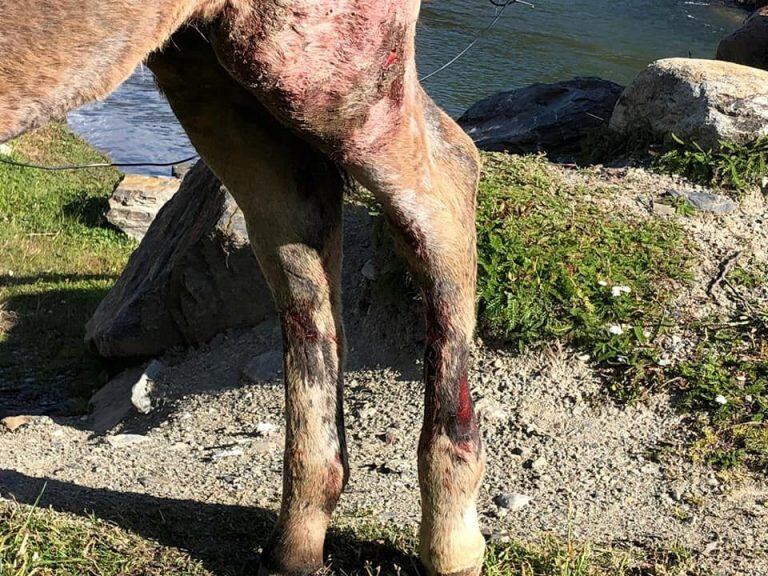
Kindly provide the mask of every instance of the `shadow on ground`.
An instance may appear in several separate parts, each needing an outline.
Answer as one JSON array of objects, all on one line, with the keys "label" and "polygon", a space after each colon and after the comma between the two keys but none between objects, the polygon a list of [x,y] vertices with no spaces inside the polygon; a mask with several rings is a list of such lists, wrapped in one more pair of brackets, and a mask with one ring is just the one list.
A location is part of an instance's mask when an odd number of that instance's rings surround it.
[{"label": "shadow on ground", "polygon": [[[96,489],[50,479],[32,477],[9,470],[0,470],[0,496],[26,504],[32,504],[82,516],[93,515],[112,522],[124,529],[167,546],[183,549],[217,575],[240,576],[255,574],[258,567],[258,550],[265,542],[275,521],[275,514],[268,509],[156,497],[144,494]],[[382,567],[382,573],[416,574],[417,560],[382,541],[361,539],[348,530],[331,530],[326,545],[326,555],[332,558],[332,568],[339,573],[350,574],[359,573],[366,563]]]},{"label": "shadow on ground", "polygon": [[111,374],[120,367],[104,361],[88,349],[83,340],[85,322],[107,292],[106,286],[115,278],[107,275],[75,275],[42,274],[33,276],[14,277],[0,276],[0,290],[7,289],[12,294],[0,305],[0,417],[22,413],[33,414],[71,415],[84,412],[89,395],[106,382]]}]

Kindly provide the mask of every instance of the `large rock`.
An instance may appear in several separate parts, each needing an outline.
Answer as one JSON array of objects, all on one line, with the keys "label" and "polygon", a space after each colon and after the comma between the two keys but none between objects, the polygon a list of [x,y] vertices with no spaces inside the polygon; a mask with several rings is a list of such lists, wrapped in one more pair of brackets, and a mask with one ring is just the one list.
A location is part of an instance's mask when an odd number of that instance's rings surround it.
[{"label": "large rock", "polygon": [[718,46],[716,59],[727,61],[765,70],[768,70],[768,8],[762,8],[751,15],[746,21],[743,26],[722,40]]},{"label": "large rock", "polygon": [[[157,356],[174,346],[207,342],[221,331],[254,326],[276,314],[271,296],[249,245],[243,216],[230,195],[203,163],[199,163],[186,176],[179,191],[160,212],[115,285],[102,302],[87,326],[86,339],[102,356],[112,357]],[[413,343],[424,335],[419,307],[400,258],[394,254],[392,241],[381,217],[371,216],[369,206],[349,200],[345,206],[343,278],[344,310],[350,353],[350,366],[390,363],[413,353],[406,343]]]},{"label": "large rock", "polygon": [[127,174],[117,186],[109,200],[109,208],[106,217],[109,222],[130,236],[138,240],[142,239],[162,207],[179,189],[181,180],[174,177],[146,176],[141,175]]},{"label": "large rock", "polygon": [[749,10],[753,10],[761,8],[768,5],[768,0],[735,0],[735,3],[741,7]]},{"label": "large rock", "polygon": [[645,69],[623,93],[617,104],[610,122],[611,128],[619,132],[637,137],[669,142],[673,134],[687,142],[695,142],[704,148],[716,148],[720,141],[747,143],[768,134],[768,72],[736,64],[720,61],[675,58],[656,61]]},{"label": "large rock", "polygon": [[607,123],[623,88],[618,84],[597,78],[576,78],[571,80],[549,84],[536,84],[521,89],[499,93],[478,102],[468,109],[458,122],[473,139],[478,147],[484,150],[524,153],[543,151],[553,155],[578,151],[582,139],[596,128]]},{"label": "large rock", "polygon": [[268,289],[249,246],[244,219],[230,195],[204,164],[200,163],[188,173],[175,197],[162,208],[116,284],[101,303],[86,327],[86,340],[103,356],[116,357],[157,355],[175,345],[205,342],[224,329],[240,326],[251,326],[266,318],[274,309]]}]

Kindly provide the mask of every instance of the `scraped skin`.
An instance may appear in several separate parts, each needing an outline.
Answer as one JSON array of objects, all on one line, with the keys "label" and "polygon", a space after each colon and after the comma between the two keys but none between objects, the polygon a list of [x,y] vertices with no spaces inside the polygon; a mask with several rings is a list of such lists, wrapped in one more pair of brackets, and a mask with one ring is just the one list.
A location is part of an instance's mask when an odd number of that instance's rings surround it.
[{"label": "scraped skin", "polygon": [[196,31],[179,32],[163,52],[153,55],[148,62],[179,120],[208,164],[229,189],[245,214],[251,243],[273,293],[282,320],[287,417],[282,506],[277,525],[262,558],[262,573],[308,574],[323,568],[323,545],[328,522],[349,475],[342,409],[342,365],[344,350],[340,292],[342,235],[341,220],[343,181],[340,170],[323,155],[282,126],[218,64],[210,47]]},{"label": "scraped skin", "polygon": [[370,189],[379,200],[424,295],[427,330],[425,361],[425,416],[419,444],[419,474],[422,499],[421,558],[429,574],[462,576],[480,573],[485,545],[478,526],[475,501],[485,461],[471,398],[468,364],[475,319],[475,200],[479,160],[472,142],[427,96],[418,83],[414,57],[414,39],[419,0],[25,0],[0,0],[0,142],[110,91],[152,50],[163,45],[181,24],[193,21],[196,27],[179,32],[161,54],[154,55],[149,62],[177,115],[205,160],[230,189],[246,215],[251,240],[280,310],[284,337],[287,426],[282,510],[263,559],[264,573],[304,575],[322,568],[323,542],[328,522],[348,476],[341,398],[343,347],[339,286],[341,254],[341,176],[329,157]]}]

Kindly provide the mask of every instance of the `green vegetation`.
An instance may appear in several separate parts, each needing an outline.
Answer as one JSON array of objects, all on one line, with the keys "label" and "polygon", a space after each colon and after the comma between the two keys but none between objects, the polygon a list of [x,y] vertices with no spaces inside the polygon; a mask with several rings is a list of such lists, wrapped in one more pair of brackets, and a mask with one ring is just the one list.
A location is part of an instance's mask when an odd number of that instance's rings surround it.
[{"label": "green vegetation", "polygon": [[123,530],[114,525],[94,517],[83,519],[36,508],[0,502],[0,576],[163,576],[170,573],[179,576],[202,576],[208,574],[201,565],[175,549],[165,548]]},{"label": "green vegetation", "polygon": [[[205,563],[188,553],[153,542],[95,517],[81,518],[62,513],[9,503],[0,503],[0,576],[212,576],[216,574],[254,573],[246,567],[224,572],[219,569],[216,558],[208,558]],[[631,552],[615,549],[599,549],[567,539],[548,538],[533,544],[498,543],[489,545],[484,571],[489,576],[678,576],[703,574],[687,550],[677,547],[663,551]],[[331,532],[327,548],[332,560],[327,574],[356,575],[417,575],[416,538],[413,530],[373,524],[367,520],[345,518]],[[250,557],[250,549],[244,549],[238,556]],[[225,552],[222,548],[220,561],[226,564]]]},{"label": "green vegetation", "polygon": [[[23,383],[26,390],[45,384],[74,397],[86,397],[99,384],[100,362],[85,349],[83,341],[85,323],[124,266],[134,244],[120,233],[100,226],[102,208],[121,175],[114,169],[44,172],[0,164],[0,377],[8,382]],[[54,164],[104,161],[103,157],[61,125],[51,125],[12,142],[12,159]]]},{"label": "green vegetation", "polygon": [[478,228],[479,244],[479,307],[481,328],[490,336],[514,342],[521,346],[554,338],[563,338],[589,353],[598,363],[618,370],[626,378],[614,380],[617,394],[625,398],[635,395],[638,386],[654,369],[658,356],[657,338],[666,328],[665,304],[674,292],[688,277],[688,249],[680,228],[672,222],[634,218],[630,215],[611,213],[589,199],[587,192],[569,187],[551,174],[543,158],[486,155],[484,173],[479,196]]},{"label": "green vegetation", "polygon": [[742,145],[728,142],[720,142],[719,148],[705,150],[696,143],[688,143],[672,134],[672,145],[660,145],[649,135],[635,135],[628,137],[606,128],[596,130],[585,139],[578,160],[585,165],[610,162],[620,158],[634,159],[642,162],[650,158],[651,167],[660,173],[680,175],[697,184],[718,187],[736,197],[743,195],[749,189],[762,184],[763,178],[768,177],[768,137],[763,137],[751,143]]},{"label": "green vegetation", "polygon": [[[758,470],[768,471],[768,308],[760,309],[758,305],[739,295],[743,305],[747,310],[736,318],[704,321],[697,327],[700,334],[699,343],[692,357],[678,368],[678,374],[682,378],[683,408],[706,414],[706,421],[699,440],[693,448],[693,455],[721,468],[732,468],[739,465],[746,465]],[[768,272],[761,266],[737,267],[728,274],[726,281],[732,290],[752,290],[768,285]]]},{"label": "green vegetation", "polygon": [[722,141],[719,148],[715,150],[704,150],[696,143],[688,144],[673,135],[675,147],[657,156],[653,163],[655,168],[661,172],[681,175],[695,183],[718,186],[731,190],[737,195],[742,195],[748,188],[761,184],[762,179],[768,175],[768,138],[761,138],[751,144],[741,145]]}]

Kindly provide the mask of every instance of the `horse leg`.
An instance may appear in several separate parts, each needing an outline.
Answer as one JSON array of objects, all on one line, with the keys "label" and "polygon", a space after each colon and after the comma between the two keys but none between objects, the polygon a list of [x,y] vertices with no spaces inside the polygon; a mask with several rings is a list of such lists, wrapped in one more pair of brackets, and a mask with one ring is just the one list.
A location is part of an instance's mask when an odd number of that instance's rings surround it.
[{"label": "horse leg", "polygon": [[421,557],[430,574],[463,575],[479,573],[485,545],[478,524],[475,501],[484,466],[484,455],[477,427],[468,380],[470,347],[475,321],[475,201],[479,159],[474,145],[453,121],[437,109],[418,84],[414,55],[415,26],[419,0],[351,0],[341,3],[324,0],[264,0],[253,10],[231,6],[212,30],[212,43],[224,67],[283,121],[341,163],[379,199],[423,291],[427,322],[425,418],[419,445],[419,472],[422,498]]},{"label": "horse leg", "polygon": [[178,32],[164,52],[153,56],[148,62],[169,102],[200,154],[232,193],[246,217],[251,243],[272,291],[282,320],[286,406],[286,434],[283,479],[283,498],[277,526],[262,556],[262,572],[298,575],[311,573],[323,567],[323,543],[329,520],[348,477],[348,469],[342,407],[342,366],[344,339],[341,316],[342,174],[335,164],[276,121],[253,96],[236,83],[218,63],[210,47],[196,30]]}]

